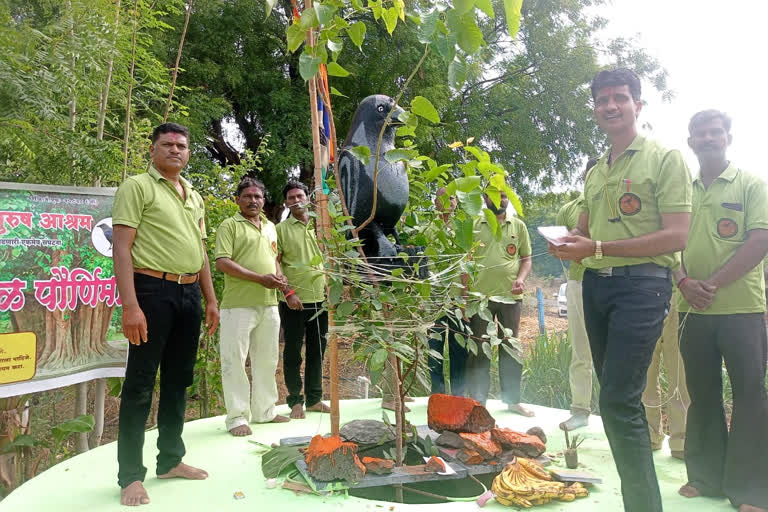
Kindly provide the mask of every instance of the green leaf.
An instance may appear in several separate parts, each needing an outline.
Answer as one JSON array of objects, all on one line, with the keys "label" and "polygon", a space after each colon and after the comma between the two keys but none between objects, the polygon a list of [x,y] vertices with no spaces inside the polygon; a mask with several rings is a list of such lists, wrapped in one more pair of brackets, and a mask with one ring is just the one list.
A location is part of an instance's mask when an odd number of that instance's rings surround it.
[{"label": "green leaf", "polygon": [[483,342],[482,345],[482,349],[484,353],[488,358],[489,360],[492,359],[492,352],[491,345],[487,342]]},{"label": "green leaf", "polygon": [[66,421],[54,427],[51,431],[53,438],[58,445],[73,433],[83,433],[92,431],[95,423],[94,417],[91,415],[82,415]]},{"label": "green leaf", "polygon": [[488,223],[491,230],[494,235],[495,236],[500,234],[499,226],[498,221],[495,215],[492,211],[488,209],[484,209],[483,211],[485,218]]},{"label": "green leaf", "polygon": [[473,236],[473,227],[474,227],[472,218],[468,217],[462,220],[454,218],[453,222],[457,245],[466,252],[471,251]]},{"label": "green leaf", "polygon": [[476,0],[474,5],[490,18],[493,19],[495,18],[495,14],[493,8],[491,0]]},{"label": "green leaf", "polygon": [[408,161],[414,158],[418,155],[418,150],[409,150],[400,148],[396,148],[391,150],[387,151],[384,156],[385,160],[390,163],[394,163],[401,160]]},{"label": "green leaf", "polygon": [[364,7],[362,1],[363,0],[351,0],[351,3],[354,9],[357,10],[362,10]]},{"label": "green leaf", "polygon": [[379,370],[383,368],[388,356],[388,352],[385,348],[381,348],[376,350],[371,358],[371,370]]},{"label": "green leaf", "polygon": [[381,18],[383,9],[382,8],[382,0],[369,0],[368,6],[371,10],[372,14],[374,15],[374,19],[378,21]]},{"label": "green leaf", "polygon": [[459,15],[463,15],[471,11],[475,5],[475,0],[454,0],[453,4],[454,6],[454,11]]},{"label": "green leaf", "polygon": [[343,318],[348,316],[355,310],[356,306],[354,302],[348,301],[344,301],[337,307],[336,312],[339,318]]},{"label": "green leaf", "polygon": [[446,63],[450,63],[455,59],[456,53],[456,37],[454,33],[446,34],[438,32],[436,36],[435,40],[432,44],[439,55],[443,58]]},{"label": "green leaf", "polygon": [[511,37],[515,38],[519,30],[520,25],[521,11],[523,0],[504,0],[504,7],[508,30]]},{"label": "green leaf", "polygon": [[330,62],[327,66],[327,71],[329,76],[344,77],[351,75],[349,72],[336,62]]},{"label": "green leaf", "polygon": [[482,180],[480,176],[471,176],[467,177],[458,178],[454,181],[456,185],[456,190],[468,193],[474,190],[479,190],[482,184]]},{"label": "green leaf", "polygon": [[415,128],[411,126],[399,126],[396,131],[396,135],[401,137],[404,136],[415,136]]},{"label": "green leaf", "polygon": [[331,95],[339,96],[347,98],[348,96],[345,95],[336,89],[336,88],[332,86],[331,85],[330,90]]},{"label": "green leaf", "polygon": [[289,51],[293,53],[298,49],[305,40],[306,36],[306,31],[301,28],[298,24],[290,24],[286,30],[286,34],[288,46]]},{"label": "green leaf", "polygon": [[315,9],[310,7],[302,12],[300,19],[300,26],[304,31],[317,27],[319,23]]},{"label": "green leaf", "polygon": [[434,123],[440,123],[440,118],[438,112],[429,100],[422,96],[416,96],[411,103],[411,111],[415,114],[420,116]]},{"label": "green leaf", "polygon": [[316,4],[314,8],[320,25],[328,25],[333,19],[335,13],[337,9],[335,6],[325,3],[323,4]]},{"label": "green leaf", "polygon": [[38,442],[32,436],[24,434],[26,435],[20,435],[14,438],[14,440],[4,447],[1,453],[8,453],[12,451],[18,447],[28,447],[35,446]]},{"label": "green leaf", "polygon": [[454,60],[449,64],[448,73],[448,77],[449,85],[455,89],[460,89],[466,81],[467,70],[464,62],[460,60]]},{"label": "green leaf", "polygon": [[452,164],[443,164],[443,165],[436,167],[428,172],[424,177],[424,181],[429,182],[433,181],[433,180],[442,175],[448,171],[452,168]]},{"label": "green leaf", "polygon": [[460,48],[469,54],[474,54],[484,43],[482,31],[478,28],[473,14],[468,14],[461,17],[454,29],[456,34],[456,39]]},{"label": "green leaf", "polygon": [[108,377],[107,380],[108,393],[110,396],[117,397],[119,396],[122,389],[123,378],[117,377]]},{"label": "green leaf", "polygon": [[417,32],[418,41],[425,44],[431,42],[437,26],[437,22],[439,15],[438,9],[433,9],[421,15],[421,22]]},{"label": "green leaf", "polygon": [[314,57],[304,52],[299,59],[299,69],[301,77],[306,81],[313,77],[318,72],[319,66],[322,61],[321,57]]},{"label": "green leaf", "polygon": [[329,50],[335,54],[338,54],[343,48],[343,41],[336,39],[329,39],[327,42],[327,46]]},{"label": "green leaf", "polygon": [[344,290],[343,284],[337,281],[333,281],[329,288],[329,295],[328,300],[331,305],[335,305],[339,303],[341,297]]},{"label": "green leaf", "polygon": [[470,192],[456,191],[457,198],[462,209],[469,215],[473,217],[479,214],[483,206],[483,196],[479,189],[476,189]]},{"label": "green leaf", "polygon": [[270,15],[272,10],[276,4],[278,0],[266,0],[266,17],[268,18]]},{"label": "green leaf", "polygon": [[387,31],[391,35],[396,27],[399,15],[399,11],[397,7],[390,7],[390,8],[382,10],[382,17],[384,21]]},{"label": "green leaf", "polygon": [[368,165],[370,160],[370,148],[367,146],[357,146],[352,148],[347,148],[345,151],[349,152],[353,156],[359,160],[364,165]]},{"label": "green leaf", "polygon": [[358,21],[350,26],[347,30],[347,34],[355,45],[356,45],[360,50],[366,34],[366,26],[364,22]]},{"label": "green leaf", "polygon": [[298,449],[305,446],[297,446],[278,446],[263,454],[261,458],[262,473],[265,478],[277,478],[283,470],[294,464],[300,459],[303,458],[303,454]]}]

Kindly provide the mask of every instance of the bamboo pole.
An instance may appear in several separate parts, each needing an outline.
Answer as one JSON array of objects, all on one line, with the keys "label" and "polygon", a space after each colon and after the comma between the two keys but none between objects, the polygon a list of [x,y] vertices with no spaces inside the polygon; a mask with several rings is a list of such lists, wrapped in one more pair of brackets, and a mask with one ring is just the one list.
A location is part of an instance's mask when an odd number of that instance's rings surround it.
[{"label": "bamboo pole", "polygon": [[[317,233],[321,246],[326,238],[330,238],[330,220],[328,212],[328,199],[323,189],[323,164],[321,147],[319,135],[320,123],[318,108],[317,75],[308,81],[310,103],[311,123],[314,169],[314,190],[317,206],[318,218]],[[340,413],[339,414],[338,350],[337,337],[334,331],[334,310],[331,305],[328,312],[329,332],[328,347],[328,355],[330,363],[330,403],[331,435],[338,435],[339,431]],[[313,47],[315,42],[314,32],[310,28],[307,32],[306,43],[308,47]],[[305,0],[305,9],[312,8],[312,0]]]},{"label": "bamboo pole", "polygon": [[186,12],[184,25],[180,40],[179,46],[178,48],[170,91],[163,119],[164,124],[167,120],[171,105],[178,74],[180,61],[182,54],[183,47],[191,13],[192,2],[186,5]]},{"label": "bamboo pole", "polygon": [[131,112],[132,92],[134,79],[136,46],[136,39],[138,27],[138,0],[135,0],[132,14],[133,16],[133,27],[132,40],[131,59],[130,72],[127,96],[126,108],[123,156],[123,165],[122,182],[127,178],[128,158],[128,149],[130,133]]}]

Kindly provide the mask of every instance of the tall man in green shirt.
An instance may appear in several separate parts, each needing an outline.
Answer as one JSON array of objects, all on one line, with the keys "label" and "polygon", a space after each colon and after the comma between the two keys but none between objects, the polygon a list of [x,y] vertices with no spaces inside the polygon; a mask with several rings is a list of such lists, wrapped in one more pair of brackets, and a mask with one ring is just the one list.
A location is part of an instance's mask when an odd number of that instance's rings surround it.
[{"label": "tall man in green shirt", "polygon": [[[571,417],[559,424],[561,430],[570,431],[587,426],[591,408],[593,363],[584,321],[582,294],[582,283],[584,268],[579,262],[571,261],[568,271],[566,294],[568,317],[568,331],[571,344],[571,362],[569,368],[569,381],[572,398],[571,403]],[[556,218],[556,224],[565,227],[570,230],[577,226],[583,203],[583,194],[570,201],[561,207]],[[583,177],[596,163],[597,159],[588,159]]]},{"label": "tall man in green shirt", "polygon": [[553,254],[564,259],[584,262],[583,295],[585,322],[594,364],[601,386],[599,401],[603,424],[621,480],[624,507],[627,512],[661,512],[662,504],[652,456],[647,420],[641,399],[647,372],[670,302],[671,291],[670,270],[679,266],[679,251],[685,247],[690,222],[691,202],[691,177],[681,155],[637,134],[637,117],[642,107],[640,81],[636,74],[626,69],[598,72],[591,85],[595,116],[601,129],[608,136],[610,148],[590,171],[586,178],[582,211],[577,228],[563,240],[564,245],[549,248]]},{"label": "tall man in green shirt", "polygon": [[201,325],[201,289],[206,302],[205,319],[208,334],[212,335],[218,326],[219,314],[205,248],[204,204],[201,197],[181,175],[189,159],[189,133],[186,127],[173,123],[166,123],[154,128],[150,153],[153,165],[147,173],[129,177],[117,190],[113,210],[114,269],[123,309],[122,322],[123,332],[130,342],[126,374],[121,393],[118,441],[118,481],[123,505],[135,506],[149,503],[149,497],[142,483],[147,471],[143,464],[144,433],[158,368],[161,368],[156,473],[159,478],[206,479],[207,472],[180,462],[186,451],[181,436],[185,419],[186,389],[192,382]]},{"label": "tall man in green shirt", "polygon": [[[288,393],[287,402],[291,410],[290,417],[296,419],[305,418],[304,403],[309,411],[330,413],[330,408],[322,402],[322,382],[323,360],[328,329],[328,315],[322,305],[325,298],[325,281],[323,271],[322,254],[317,242],[313,223],[310,219],[308,208],[308,188],[300,182],[290,180],[283,190],[284,202],[292,214],[277,226],[278,244],[278,259],[288,283],[288,287],[279,306],[280,317],[284,332],[283,373]],[[306,360],[302,395],[301,362],[301,349],[306,337],[305,354]]]},{"label": "tall man in green shirt", "polygon": [[[216,268],[225,274],[225,287],[222,300],[220,347],[223,391],[227,413],[224,425],[233,436],[246,436],[252,433],[248,423],[285,422],[290,419],[275,413],[275,404],[278,398],[275,374],[279,357],[279,333],[280,323],[276,290],[286,290],[287,282],[277,261],[277,236],[274,224],[267,220],[262,211],[265,199],[265,188],[261,181],[246,175],[238,184],[235,201],[241,210],[221,223],[217,231],[215,254]],[[251,359],[251,391],[245,369],[246,357]]]},{"label": "tall man in green shirt", "polygon": [[[681,353],[684,359],[691,402],[688,415],[685,457],[689,482],[679,490],[683,496],[726,496],[740,512],[765,512],[768,508],[768,401],[765,388],[766,362],[768,344],[763,316],[766,309],[762,263],[768,249],[768,193],[762,180],[738,168],[727,160],[726,151],[732,140],[730,117],[718,111],[709,110],[696,113],[690,121],[688,143],[699,160],[700,172],[693,185],[693,213],[688,245],[683,254],[683,265],[675,276],[680,292]],[[733,389],[733,410],[729,430],[722,401],[722,366],[724,360]]]},{"label": "tall man in green shirt", "polygon": [[[518,218],[507,213],[509,200],[503,191],[498,208],[486,194],[485,198],[486,206],[496,215],[501,231],[501,239],[496,239],[485,217],[476,222],[474,230],[477,238],[482,243],[475,254],[480,270],[470,288],[489,297],[498,297],[498,300],[488,300],[488,310],[498,321],[500,326],[512,330],[514,338],[518,336],[525,282],[532,268],[530,238],[525,224]],[[476,314],[470,320],[470,326],[477,344],[477,354],[468,353],[466,364],[465,387],[467,395],[484,404],[488,396],[490,385],[490,360],[481,348],[482,340],[481,336],[487,332],[488,322]],[[499,370],[502,401],[508,405],[509,411],[526,416],[534,416],[533,412],[520,404],[522,364],[501,348],[499,354]]]}]

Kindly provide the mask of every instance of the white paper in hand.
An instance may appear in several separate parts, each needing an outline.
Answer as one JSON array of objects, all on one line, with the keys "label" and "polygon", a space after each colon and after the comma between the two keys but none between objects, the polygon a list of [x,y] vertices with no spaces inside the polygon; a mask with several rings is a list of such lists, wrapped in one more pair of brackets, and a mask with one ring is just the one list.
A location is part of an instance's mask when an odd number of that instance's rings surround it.
[{"label": "white paper in hand", "polygon": [[566,244],[561,239],[569,235],[568,229],[564,226],[540,226],[536,229],[542,237],[543,237],[554,246],[560,246]]}]

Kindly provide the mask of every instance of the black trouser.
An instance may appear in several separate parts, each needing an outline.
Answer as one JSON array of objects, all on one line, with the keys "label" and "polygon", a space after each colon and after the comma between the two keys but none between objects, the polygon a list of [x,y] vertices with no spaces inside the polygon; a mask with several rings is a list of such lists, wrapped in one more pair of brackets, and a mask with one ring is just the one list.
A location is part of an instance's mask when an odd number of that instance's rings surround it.
[{"label": "black trouser", "polygon": [[[322,310],[322,302],[314,303],[303,303],[303,310],[291,310],[285,302],[280,302],[279,307],[281,322],[284,332],[283,371],[288,394],[286,400],[289,407],[299,404],[305,404],[310,407],[321,401],[322,397],[322,367],[328,329],[328,318],[327,311],[323,311],[315,318],[318,311]],[[302,360],[301,350],[306,334],[305,354],[306,360],[304,378],[303,395],[302,390],[301,368]]]},{"label": "black trouser", "polygon": [[146,318],[148,331],[147,342],[140,345],[130,344],[125,379],[122,389],[119,416],[118,451],[118,483],[122,488],[136,481],[143,481],[147,470],[142,457],[146,422],[148,418],[157,371],[160,367],[160,394],[158,411],[157,474],[165,474],[180,463],[185,453],[185,447],[181,437],[185,420],[186,388],[192,384],[202,318],[200,286],[196,283],[184,285],[140,274],[134,274],[134,282],[138,303]]},{"label": "black trouser", "polygon": [[[704,495],[720,496],[725,494],[736,507],[745,504],[768,509],[768,401],[765,388],[766,360],[768,350],[763,313],[719,315],[706,315],[691,313],[680,313],[681,352],[686,368],[686,379],[691,400],[688,415],[685,449],[685,458],[689,482]],[[733,389],[733,409],[729,431],[727,425],[722,396],[722,364],[724,360]]]},{"label": "black trouser", "polygon": [[605,432],[620,476],[624,507],[627,512],[658,512],[662,510],[661,498],[653,461],[647,421],[641,398],[646,382],[646,376],[657,341],[661,335],[671,293],[671,283],[669,278],[624,276],[602,277],[588,270],[584,275],[582,292],[585,322],[594,365],[600,384],[599,404]]},{"label": "black trouser", "polygon": [[[480,338],[487,330],[488,322],[484,320],[478,315],[474,315],[469,322],[477,348],[477,354],[468,353],[466,365],[466,392],[468,396],[484,404],[487,399],[490,387],[490,361],[483,351],[482,346],[483,341],[487,342],[490,340]],[[499,371],[502,401],[510,405],[520,403],[520,398],[522,370],[524,366],[499,346]],[[507,304],[495,302],[488,302],[488,309],[492,316],[497,318],[500,325],[508,329],[512,329],[514,338],[518,336],[522,307],[522,303],[519,301],[513,304]],[[503,331],[499,329],[497,337],[504,337]]]},{"label": "black trouser", "polygon": [[[464,332],[459,322],[453,317],[446,316],[439,319],[430,330],[429,348],[443,355],[444,351],[444,345],[447,338],[449,354],[450,390],[452,395],[463,396],[465,386],[464,382],[466,368],[467,350],[456,341],[456,332]],[[431,393],[445,393],[445,384],[443,370],[444,359],[429,357],[429,368],[431,379]]]}]

